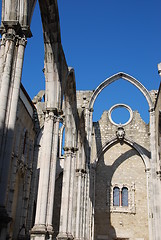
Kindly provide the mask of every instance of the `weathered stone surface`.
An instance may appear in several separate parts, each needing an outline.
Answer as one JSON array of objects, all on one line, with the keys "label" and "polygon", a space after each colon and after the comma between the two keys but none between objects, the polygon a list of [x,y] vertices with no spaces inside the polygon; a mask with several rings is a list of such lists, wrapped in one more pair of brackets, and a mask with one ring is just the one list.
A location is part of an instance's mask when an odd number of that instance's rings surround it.
[{"label": "weathered stone surface", "polygon": [[[43,28],[45,53],[44,70],[46,88],[38,93],[34,98],[32,102],[22,85],[20,84],[23,64],[24,54],[27,38],[31,37],[30,25],[35,3],[34,0],[13,1],[7,0],[2,0],[2,18],[0,31],[2,35],[0,57],[0,92],[1,96],[0,109],[0,239],[31,239],[35,240],[56,239],[76,239],[101,240],[106,239],[159,240],[161,235],[161,167],[160,163],[161,153],[161,89],[149,92],[137,79],[123,72],[118,73],[106,79],[94,91],[76,91],[75,75],[74,69],[67,66],[61,43],[58,8],[56,0],[47,1],[39,0]],[[127,125],[118,125],[113,123],[109,117],[109,108],[105,110],[98,122],[92,121],[94,103],[100,92],[106,87],[121,78],[129,82],[139,89],[146,99],[149,106],[150,123],[146,125],[136,110],[131,114],[131,118]],[[114,204],[115,197],[114,192],[115,188],[119,189],[119,203]],[[127,203],[123,206],[123,190],[128,191],[128,197],[124,195]]]}]

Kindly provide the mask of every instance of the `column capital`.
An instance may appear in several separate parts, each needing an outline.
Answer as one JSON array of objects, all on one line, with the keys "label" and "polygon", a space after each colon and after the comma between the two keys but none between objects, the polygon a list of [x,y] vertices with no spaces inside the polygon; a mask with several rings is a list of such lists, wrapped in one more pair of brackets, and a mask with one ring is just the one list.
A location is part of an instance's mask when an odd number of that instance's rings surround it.
[{"label": "column capital", "polygon": [[65,147],[63,148],[66,154],[67,153],[76,153],[78,150],[78,148],[74,147]]},{"label": "column capital", "polygon": [[6,33],[5,36],[5,41],[11,41],[16,42],[16,35],[13,33]]},{"label": "column capital", "polygon": [[155,111],[154,107],[149,109],[149,113],[154,113]]},{"label": "column capital", "polygon": [[86,174],[87,173],[86,169],[76,169],[77,174],[78,173],[81,173]]},{"label": "column capital", "polygon": [[18,34],[20,36],[24,35],[29,38],[32,37],[32,32],[31,34],[30,26],[26,25],[20,25],[19,21],[15,20],[10,20],[8,21],[2,21],[2,23],[0,27],[0,33],[2,34],[7,32],[9,28],[10,29],[13,29],[17,35]]},{"label": "column capital", "polygon": [[59,116],[58,118],[57,110],[55,109],[47,109],[44,111],[45,117],[45,121],[49,122],[47,121],[51,120],[55,122],[59,121]]},{"label": "column capital", "polygon": [[149,174],[151,169],[150,168],[146,168],[145,171],[148,175]]},{"label": "column capital", "polygon": [[25,37],[21,37],[17,36],[18,41],[17,39],[17,45],[21,45],[25,47],[26,47],[27,41],[26,37],[24,36]]},{"label": "column capital", "polygon": [[5,45],[6,40],[5,37],[5,36],[1,38],[0,41],[0,46]]}]

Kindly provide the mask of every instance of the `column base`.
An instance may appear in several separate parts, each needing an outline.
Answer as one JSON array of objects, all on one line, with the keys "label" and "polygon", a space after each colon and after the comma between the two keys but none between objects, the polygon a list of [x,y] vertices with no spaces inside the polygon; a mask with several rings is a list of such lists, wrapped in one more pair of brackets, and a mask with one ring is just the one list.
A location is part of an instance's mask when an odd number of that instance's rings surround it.
[{"label": "column base", "polygon": [[53,226],[51,225],[47,225],[47,228],[48,238],[52,240],[53,238],[54,231],[53,230]]},{"label": "column base", "polygon": [[41,224],[40,225],[36,225],[32,228],[30,232],[31,240],[44,240],[49,239],[49,234],[47,230],[45,225]]},{"label": "column base", "polygon": [[66,233],[60,232],[57,237],[57,240],[73,240],[74,238],[71,233]]}]

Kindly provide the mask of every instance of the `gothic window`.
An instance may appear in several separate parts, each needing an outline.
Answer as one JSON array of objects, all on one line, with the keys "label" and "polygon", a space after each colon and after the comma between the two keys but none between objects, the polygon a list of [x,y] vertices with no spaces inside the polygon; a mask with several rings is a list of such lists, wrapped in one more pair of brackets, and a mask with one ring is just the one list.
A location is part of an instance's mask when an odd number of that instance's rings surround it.
[{"label": "gothic window", "polygon": [[135,183],[127,184],[122,184],[116,183],[118,184],[112,184],[110,188],[110,184],[108,182],[108,188],[110,191],[108,192],[107,190],[107,206],[109,200],[110,207],[110,211],[113,212],[120,212],[131,213],[135,214],[136,213],[135,204]]},{"label": "gothic window", "polygon": [[119,187],[114,187],[113,192],[113,206],[120,206],[120,191]]},{"label": "gothic window", "polygon": [[124,206],[128,206],[128,188],[127,187],[123,187],[121,193],[121,204],[124,208]]}]

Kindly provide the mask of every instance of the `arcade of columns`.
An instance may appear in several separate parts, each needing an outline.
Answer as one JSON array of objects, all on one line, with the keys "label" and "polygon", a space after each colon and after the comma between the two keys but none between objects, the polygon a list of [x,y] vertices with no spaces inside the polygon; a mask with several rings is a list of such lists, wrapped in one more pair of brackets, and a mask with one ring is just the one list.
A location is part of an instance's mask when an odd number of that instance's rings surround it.
[{"label": "arcade of columns", "polygon": [[[85,108],[83,117],[79,123],[78,118],[79,118],[76,105],[76,93],[74,75],[74,71],[68,68],[62,48],[60,34],[58,9],[56,0],[39,0],[44,36],[44,47],[45,51],[44,70],[46,86],[45,92],[46,96],[45,101],[45,115],[41,158],[43,159],[40,173],[37,202],[35,223],[31,231],[31,239],[37,240],[52,239],[54,228],[52,227],[55,186],[56,165],[59,133],[59,125],[63,112],[62,110],[63,96],[65,104],[65,146],[64,150],[65,154],[62,195],[61,205],[59,234],[57,235],[58,240],[65,239],[93,239],[93,212],[92,203],[89,194],[89,190],[90,173],[93,169],[89,170],[92,127],[92,113],[93,105]],[[15,125],[21,78],[25,48],[27,41],[32,35],[30,29],[30,25],[35,4],[35,0],[2,0],[1,36],[0,67],[0,91],[1,95],[0,108],[0,209],[0,240],[6,239],[7,231],[7,225],[11,220],[6,210],[5,204],[8,178],[13,141],[13,137]],[[158,167],[155,142],[155,122],[154,107],[148,95],[146,97],[149,102],[150,112],[151,155],[151,179],[150,183],[153,190],[153,198],[149,204],[153,214],[151,221],[150,240],[159,240],[161,235],[160,224],[160,194],[158,194],[158,185],[160,188],[160,180],[156,174]],[[77,178],[77,199],[73,199],[75,188],[75,178]],[[75,218],[73,218],[73,206],[75,200],[76,212]],[[142,86],[136,85],[146,95]]]}]

